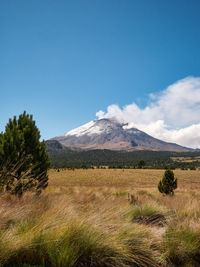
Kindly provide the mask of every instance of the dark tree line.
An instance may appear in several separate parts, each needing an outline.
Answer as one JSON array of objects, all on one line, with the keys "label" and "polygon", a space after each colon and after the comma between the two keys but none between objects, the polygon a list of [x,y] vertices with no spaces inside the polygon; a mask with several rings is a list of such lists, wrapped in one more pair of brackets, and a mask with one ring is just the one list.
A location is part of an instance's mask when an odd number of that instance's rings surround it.
[{"label": "dark tree line", "polygon": [[59,142],[51,140],[51,142],[47,141],[47,150],[50,156],[51,160],[51,167],[56,168],[86,168],[99,167],[106,166],[110,168],[140,168],[169,169],[174,169],[178,168],[185,169],[194,169],[200,166],[200,162],[196,161],[192,162],[181,162],[172,160],[172,158],[179,157],[189,157],[187,156],[195,157],[200,155],[200,152],[185,152],[183,153],[179,152],[157,151],[135,151],[129,152],[123,151],[101,150],[74,151],[59,144]]}]

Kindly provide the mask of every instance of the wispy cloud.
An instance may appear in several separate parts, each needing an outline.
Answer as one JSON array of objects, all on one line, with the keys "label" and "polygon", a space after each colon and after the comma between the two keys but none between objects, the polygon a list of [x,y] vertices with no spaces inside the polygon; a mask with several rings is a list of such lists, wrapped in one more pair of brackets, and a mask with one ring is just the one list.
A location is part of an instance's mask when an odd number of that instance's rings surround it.
[{"label": "wispy cloud", "polygon": [[122,122],[127,122],[130,124],[126,127],[135,127],[155,137],[165,141],[178,143],[178,144],[195,148],[200,148],[200,77],[187,77],[187,78],[180,80],[166,88],[166,89],[156,94],[149,94],[149,103],[146,107],[142,109],[135,102],[122,108],[117,105],[109,105],[106,112],[99,111],[95,114],[99,118],[114,118]]}]

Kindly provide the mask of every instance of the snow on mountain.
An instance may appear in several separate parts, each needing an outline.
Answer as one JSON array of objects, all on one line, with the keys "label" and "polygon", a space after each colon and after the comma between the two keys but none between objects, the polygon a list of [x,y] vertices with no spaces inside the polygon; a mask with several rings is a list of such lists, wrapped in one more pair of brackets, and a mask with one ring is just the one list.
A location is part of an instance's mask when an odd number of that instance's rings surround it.
[{"label": "snow on mountain", "polygon": [[98,119],[100,120],[95,120],[83,125],[60,136],[51,139],[58,141],[66,146],[85,149],[102,149],[125,150],[145,149],[154,150],[179,151],[185,151],[190,150],[179,145],[162,141],[152,137],[145,133],[139,130],[124,123],[120,123],[113,119]]},{"label": "snow on mountain", "polygon": [[96,126],[95,121],[90,121],[89,123],[85,124],[84,125],[79,127],[64,134],[64,136],[73,136],[73,135],[77,136],[88,135],[99,134],[103,131],[105,130],[99,125],[97,125]]}]

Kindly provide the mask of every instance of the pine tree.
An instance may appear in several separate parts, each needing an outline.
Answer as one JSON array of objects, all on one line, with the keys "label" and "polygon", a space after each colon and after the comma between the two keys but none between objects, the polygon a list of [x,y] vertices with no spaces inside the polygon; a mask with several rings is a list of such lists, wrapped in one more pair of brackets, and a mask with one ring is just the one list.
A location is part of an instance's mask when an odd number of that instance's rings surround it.
[{"label": "pine tree", "polygon": [[139,160],[138,163],[138,168],[140,169],[144,167],[145,165],[145,161],[143,160]]},{"label": "pine tree", "polygon": [[3,141],[3,133],[0,133],[0,165],[3,159],[3,145],[2,147]]},{"label": "pine tree", "polygon": [[46,146],[44,141],[40,142],[40,133],[31,115],[25,113],[20,115],[18,119],[14,115],[14,119],[9,119],[9,121],[5,128],[5,132],[0,135],[0,187],[8,191],[19,196],[21,196],[25,190],[33,190],[40,194],[42,189],[46,188],[48,184],[47,170],[50,165],[49,157],[46,151]]},{"label": "pine tree", "polygon": [[174,193],[174,191],[177,187],[177,180],[174,176],[174,174],[172,170],[168,169],[169,170],[166,170],[163,176],[162,181],[161,179],[158,185],[158,188],[160,192],[165,194],[169,194],[173,195]]}]

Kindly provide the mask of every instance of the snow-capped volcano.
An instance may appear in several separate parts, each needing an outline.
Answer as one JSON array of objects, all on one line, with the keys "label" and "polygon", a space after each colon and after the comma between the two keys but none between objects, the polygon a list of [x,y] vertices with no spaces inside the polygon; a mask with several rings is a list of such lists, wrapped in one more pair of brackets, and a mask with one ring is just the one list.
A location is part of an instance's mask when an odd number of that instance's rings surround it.
[{"label": "snow-capped volcano", "polygon": [[177,151],[185,151],[190,149],[183,147],[176,144],[170,143],[165,142],[152,137],[145,133],[135,128],[129,128],[127,123],[120,123],[113,119],[98,119],[90,122],[82,126],[68,132],[60,136],[51,139],[58,141],[66,146],[79,148],[86,149],[101,149],[124,150],[145,149],[154,150]]},{"label": "snow-capped volcano", "polygon": [[104,130],[105,132],[105,128],[102,128],[102,124],[98,124],[94,122],[96,121],[90,121],[89,123],[85,124],[82,126],[70,131],[63,135],[66,136],[72,135],[81,136],[86,134],[88,135],[99,134],[103,132]]}]

